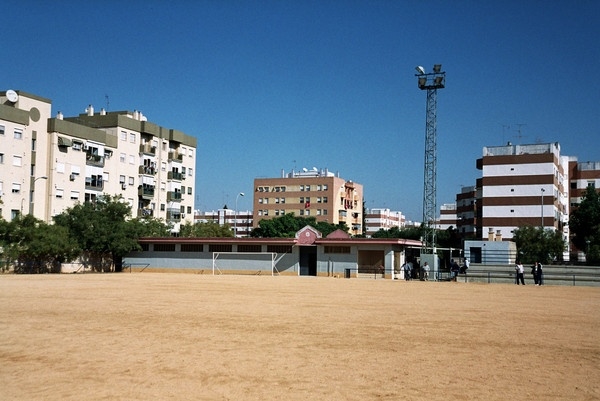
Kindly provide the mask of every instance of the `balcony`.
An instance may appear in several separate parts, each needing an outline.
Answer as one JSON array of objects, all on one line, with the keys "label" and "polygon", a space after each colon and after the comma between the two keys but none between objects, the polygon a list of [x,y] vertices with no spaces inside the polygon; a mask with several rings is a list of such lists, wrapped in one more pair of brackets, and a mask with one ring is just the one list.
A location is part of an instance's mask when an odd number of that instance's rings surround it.
[{"label": "balcony", "polygon": [[138,196],[140,196],[143,198],[148,199],[152,199],[154,198],[155,188],[153,187],[147,187],[140,186],[138,189]]},{"label": "balcony", "polygon": [[155,167],[153,167],[142,165],[143,166],[139,166],[139,174],[142,175],[152,175],[152,176],[156,175],[156,171],[157,172]]},{"label": "balcony", "polygon": [[105,161],[104,163],[104,158],[105,157],[94,154],[88,154],[90,153],[86,154],[86,165],[98,167],[104,167]]},{"label": "balcony", "polygon": [[182,193],[180,192],[171,191],[167,193],[167,201],[170,202],[174,201],[178,202],[182,200]]},{"label": "balcony", "polygon": [[86,176],[85,185],[85,190],[102,191],[103,189],[103,182],[104,181],[87,177]]},{"label": "balcony", "polygon": [[168,174],[167,179],[170,180],[182,181],[184,178],[183,174],[179,172],[169,171]]},{"label": "balcony", "polygon": [[166,216],[166,220],[169,221],[180,221],[181,219],[181,212],[179,211],[167,211]]},{"label": "balcony", "polygon": [[183,160],[183,155],[176,151],[174,151],[168,153],[168,161],[177,161],[182,162]]},{"label": "balcony", "polygon": [[143,154],[155,156],[156,152],[156,146],[151,146],[151,144],[149,143],[144,143],[146,144],[141,144],[140,147],[139,152]]},{"label": "balcony", "polygon": [[144,208],[142,209],[137,209],[137,217],[153,217],[154,214],[152,209],[148,209]]}]

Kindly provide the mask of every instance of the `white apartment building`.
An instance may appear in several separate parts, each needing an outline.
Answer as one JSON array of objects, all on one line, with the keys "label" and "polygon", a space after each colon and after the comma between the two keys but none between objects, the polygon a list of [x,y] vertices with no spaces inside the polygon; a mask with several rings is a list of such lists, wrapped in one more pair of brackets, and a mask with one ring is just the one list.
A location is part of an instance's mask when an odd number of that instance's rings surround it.
[{"label": "white apartment building", "polygon": [[388,208],[371,208],[366,211],[365,222],[365,234],[369,237],[381,229],[386,230],[396,227],[400,229],[405,226],[406,220],[405,216],[399,211],[393,211]]},{"label": "white apartment building", "polygon": [[437,222],[436,228],[440,230],[446,230],[451,227],[457,229],[457,206],[455,202],[450,204],[442,204],[440,207],[440,216]]},{"label": "white apartment building", "polygon": [[19,214],[29,213],[46,222],[51,222],[52,217],[79,202],[90,201],[105,193],[113,195],[121,194],[132,207],[133,217],[151,215],[173,224],[175,233],[183,221],[193,222],[193,211],[196,150],[196,139],[176,130],[164,128],[148,121],[142,113],[124,111],[95,113],[91,105],[85,113],[76,117],[64,118],[60,111],[55,118],[51,118],[51,101],[25,92],[6,91],[0,93],[0,164],[4,164],[0,170],[1,216],[9,221]]},{"label": "white apartment building", "polygon": [[195,222],[213,222],[222,226],[228,224],[234,232],[234,237],[248,237],[252,231],[253,225],[253,213],[251,210],[241,211],[237,211],[231,209],[225,208],[209,211],[195,211]]},{"label": "white apartment building", "polygon": [[[568,242],[568,227],[569,205],[568,191],[569,185],[569,157],[560,155],[560,145],[556,143],[521,145],[509,145],[483,148],[483,157],[477,161],[478,167],[483,171],[477,193],[482,197],[477,202],[478,232],[482,237],[494,233],[504,239],[512,239],[514,229],[524,225],[538,226],[563,232],[564,239]],[[568,250],[564,256],[568,259]]]}]

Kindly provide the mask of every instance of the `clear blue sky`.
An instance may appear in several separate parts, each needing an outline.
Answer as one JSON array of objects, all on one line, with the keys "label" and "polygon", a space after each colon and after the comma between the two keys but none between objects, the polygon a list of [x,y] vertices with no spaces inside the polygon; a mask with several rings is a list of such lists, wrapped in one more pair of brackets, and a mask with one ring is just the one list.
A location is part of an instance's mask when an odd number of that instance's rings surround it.
[{"label": "clear blue sky", "polygon": [[97,110],[108,105],[108,110],[140,110],[154,123],[198,137],[195,208],[208,210],[234,204],[237,192],[247,193],[238,202],[238,209],[251,209],[254,177],[278,177],[283,170],[317,167],[340,173],[340,177],[363,184],[367,206],[403,211],[409,219],[421,221],[422,207],[426,93],[418,89],[414,66],[422,65],[430,72],[432,64],[441,63],[447,74],[446,88],[438,92],[437,124],[438,140],[438,204],[453,202],[462,186],[474,185],[481,172],[474,167],[483,147],[514,143],[560,142],[563,154],[577,156],[580,161],[600,161],[600,22],[600,1],[327,1],[40,1],[3,2],[0,77],[2,89],[17,89],[52,99],[53,114],[78,115],[91,103]]}]

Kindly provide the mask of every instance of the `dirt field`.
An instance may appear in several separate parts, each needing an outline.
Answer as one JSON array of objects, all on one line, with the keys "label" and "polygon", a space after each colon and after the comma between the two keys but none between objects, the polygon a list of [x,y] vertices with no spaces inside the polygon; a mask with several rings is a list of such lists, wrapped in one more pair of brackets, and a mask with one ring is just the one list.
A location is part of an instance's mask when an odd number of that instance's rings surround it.
[{"label": "dirt field", "polygon": [[300,277],[215,276],[192,274],[125,273],[113,274],[16,276],[0,274],[0,400],[13,400],[446,400],[600,400],[600,289],[586,287],[528,286]]}]

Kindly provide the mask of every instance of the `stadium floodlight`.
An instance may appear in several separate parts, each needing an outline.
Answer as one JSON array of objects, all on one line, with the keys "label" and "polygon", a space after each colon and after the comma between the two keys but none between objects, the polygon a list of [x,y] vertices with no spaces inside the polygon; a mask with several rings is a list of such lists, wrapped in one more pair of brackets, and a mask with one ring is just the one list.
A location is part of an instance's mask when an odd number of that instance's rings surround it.
[{"label": "stadium floodlight", "polygon": [[421,74],[425,74],[425,71],[423,67],[422,66],[418,66],[415,68],[418,73]]},{"label": "stadium floodlight", "polygon": [[433,68],[433,72],[436,73],[440,73],[441,71],[441,64],[434,64]]}]

